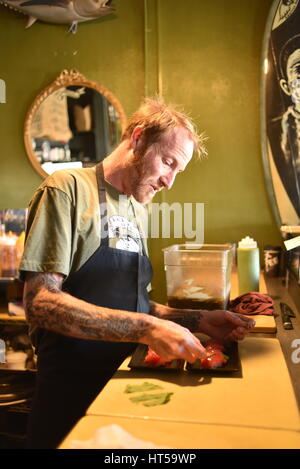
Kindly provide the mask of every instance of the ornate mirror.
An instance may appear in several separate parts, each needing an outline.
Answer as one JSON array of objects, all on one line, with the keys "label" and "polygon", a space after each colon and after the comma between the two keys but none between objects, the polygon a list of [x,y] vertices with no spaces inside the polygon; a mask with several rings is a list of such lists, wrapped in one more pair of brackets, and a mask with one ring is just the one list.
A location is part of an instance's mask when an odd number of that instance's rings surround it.
[{"label": "ornate mirror", "polygon": [[262,118],[261,122],[262,134],[262,148],[265,172],[269,195],[279,227],[286,225],[296,228],[300,221],[300,0],[275,0],[270,11],[265,33],[263,49],[262,78]]},{"label": "ornate mirror", "polygon": [[64,70],[53,82],[36,97],[27,114],[25,122],[24,135],[25,148],[30,161],[39,174],[45,177],[58,169],[73,167],[83,167],[92,166],[109,154],[120,141],[121,135],[126,126],[126,117],[121,105],[114,95],[96,82],[88,80],[76,70]]}]

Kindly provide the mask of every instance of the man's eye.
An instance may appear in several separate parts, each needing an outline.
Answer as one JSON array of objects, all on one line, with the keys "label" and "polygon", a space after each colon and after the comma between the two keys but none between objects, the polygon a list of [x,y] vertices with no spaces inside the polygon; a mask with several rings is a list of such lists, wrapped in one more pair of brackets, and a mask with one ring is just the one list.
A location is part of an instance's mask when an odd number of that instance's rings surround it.
[{"label": "man's eye", "polygon": [[163,159],[163,163],[170,167],[172,166],[172,161],[165,159]]}]

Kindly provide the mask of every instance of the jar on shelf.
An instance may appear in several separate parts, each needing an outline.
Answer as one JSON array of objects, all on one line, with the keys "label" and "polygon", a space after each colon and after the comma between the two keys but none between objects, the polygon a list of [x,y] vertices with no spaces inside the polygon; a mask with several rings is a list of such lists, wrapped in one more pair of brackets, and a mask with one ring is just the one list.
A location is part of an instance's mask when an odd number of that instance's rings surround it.
[{"label": "jar on shelf", "polygon": [[16,244],[17,238],[11,232],[9,235],[5,235],[1,245],[0,257],[1,271],[1,277],[15,277],[17,272],[17,253]]}]

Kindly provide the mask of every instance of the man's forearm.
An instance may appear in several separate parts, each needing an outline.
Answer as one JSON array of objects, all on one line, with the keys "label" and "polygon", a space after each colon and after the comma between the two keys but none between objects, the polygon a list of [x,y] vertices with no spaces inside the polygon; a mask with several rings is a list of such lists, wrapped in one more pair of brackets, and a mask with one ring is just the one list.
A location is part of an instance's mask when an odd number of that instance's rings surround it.
[{"label": "man's forearm", "polygon": [[151,314],[161,319],[170,320],[177,323],[193,332],[199,332],[201,329],[201,319],[203,318],[203,314],[200,310],[181,309],[177,309],[151,301],[150,302],[150,310]]},{"label": "man's forearm", "polygon": [[179,358],[192,362],[198,357],[203,355],[203,348],[198,339],[189,331],[174,322],[146,314],[117,310],[96,306],[72,296],[62,290],[64,276],[59,273],[43,273],[27,272],[24,290],[24,305],[28,321],[32,324],[64,335],[82,339],[115,341],[120,342],[136,342],[148,345],[158,354],[167,361]]},{"label": "man's forearm", "polygon": [[39,278],[36,276],[34,288],[25,285],[24,294],[24,305],[28,321],[33,325],[69,336],[84,339],[117,341],[130,342],[143,342],[149,331],[153,326],[155,319],[143,314],[136,314],[125,311],[99,307],[74,297],[60,290],[55,277],[51,278],[51,274],[47,274],[47,280],[42,273]]}]

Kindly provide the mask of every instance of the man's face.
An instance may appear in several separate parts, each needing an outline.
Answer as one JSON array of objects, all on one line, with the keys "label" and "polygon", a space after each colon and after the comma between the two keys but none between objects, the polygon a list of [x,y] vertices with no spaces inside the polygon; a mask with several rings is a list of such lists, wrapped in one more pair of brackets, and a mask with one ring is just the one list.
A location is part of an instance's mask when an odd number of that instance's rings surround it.
[{"label": "man's face", "polygon": [[150,145],[143,154],[139,154],[137,150],[135,153],[135,164],[134,168],[135,172],[131,182],[131,192],[135,199],[141,203],[146,203],[150,202],[156,193],[164,188],[170,189],[178,172],[183,172],[193,155],[193,142],[189,139],[185,130],[181,128],[177,128],[167,132],[162,137],[161,142]]},{"label": "man's face", "polygon": [[300,101],[300,61],[299,63],[295,65],[292,69],[290,73],[289,86],[291,94],[292,100],[295,103]]},{"label": "man's face", "polygon": [[287,63],[287,77],[288,79],[285,92],[291,96],[293,102],[296,103],[300,102],[300,49],[296,49],[290,56]]}]

